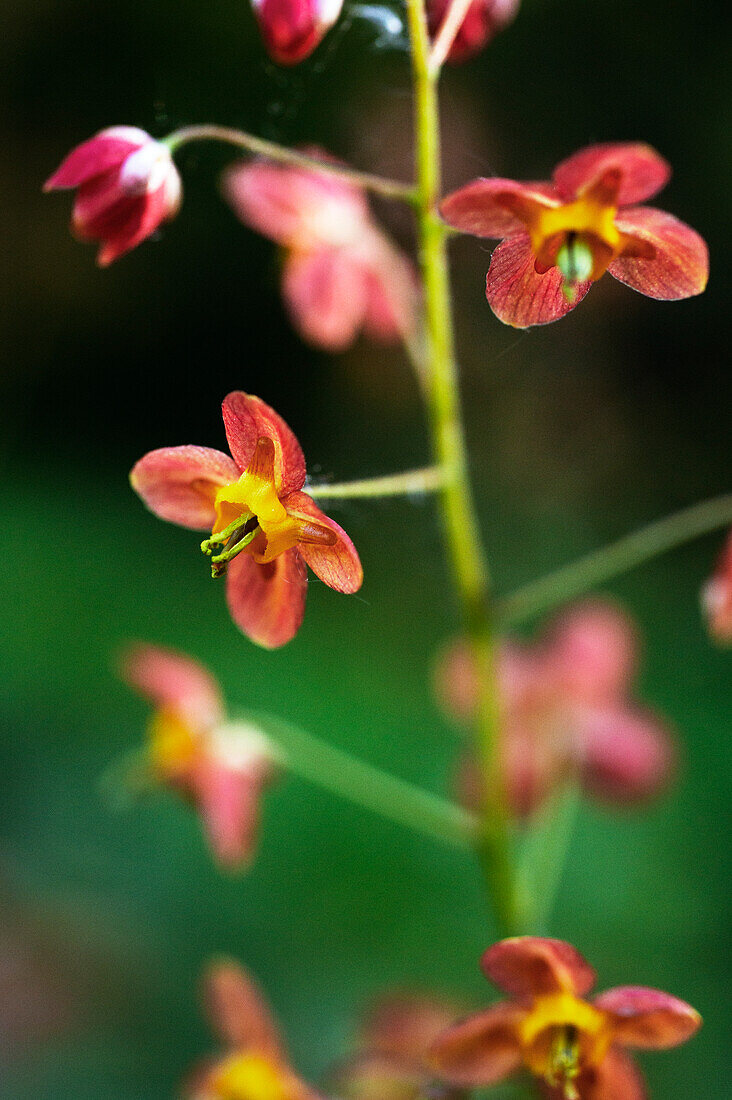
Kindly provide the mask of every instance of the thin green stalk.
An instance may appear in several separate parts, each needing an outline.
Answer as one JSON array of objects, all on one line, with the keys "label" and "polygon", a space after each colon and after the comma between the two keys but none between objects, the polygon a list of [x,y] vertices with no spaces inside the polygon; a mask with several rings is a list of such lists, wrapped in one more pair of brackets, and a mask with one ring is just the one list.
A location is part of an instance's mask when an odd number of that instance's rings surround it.
[{"label": "thin green stalk", "polygon": [[414,786],[321,741],[299,728],[267,715],[247,715],[247,721],[255,723],[282,751],[286,765],[293,773],[382,817],[455,847],[470,849],[478,825],[472,814],[460,807]]},{"label": "thin green stalk", "polygon": [[215,125],[204,124],[185,127],[175,131],[162,140],[172,153],[191,141],[212,140],[229,144],[276,162],[285,163],[339,178],[356,186],[364,188],[387,198],[414,203],[416,196],[414,186],[367,173],[363,173],[335,163],[330,163],[233,128]]},{"label": "thin green stalk", "polygon": [[477,742],[486,793],[485,813],[478,848],[498,923],[503,933],[515,932],[518,924],[508,803],[499,762],[499,733],[493,632],[490,620],[490,579],[481,543],[469,483],[454,346],[447,250],[447,230],[436,211],[441,187],[441,165],[437,73],[430,65],[430,46],[423,0],[407,0],[415,100],[418,235],[424,294],[427,364],[425,391],[435,459],[446,475],[440,498],[448,553],[481,690],[476,727]]},{"label": "thin green stalk", "polygon": [[666,517],[599,549],[498,601],[496,611],[497,620],[502,627],[519,623],[585,592],[695,538],[732,524],[732,494],[727,494],[692,506]]},{"label": "thin green stalk", "polygon": [[567,858],[581,801],[580,787],[576,780],[569,780],[552,795],[531,821],[524,836],[519,865],[521,884],[521,898],[526,924],[537,934],[546,934]]},{"label": "thin green stalk", "polygon": [[314,499],[381,498],[414,494],[435,492],[443,486],[445,479],[442,468],[434,466],[385,476],[342,483],[313,485],[306,486],[306,490]]}]

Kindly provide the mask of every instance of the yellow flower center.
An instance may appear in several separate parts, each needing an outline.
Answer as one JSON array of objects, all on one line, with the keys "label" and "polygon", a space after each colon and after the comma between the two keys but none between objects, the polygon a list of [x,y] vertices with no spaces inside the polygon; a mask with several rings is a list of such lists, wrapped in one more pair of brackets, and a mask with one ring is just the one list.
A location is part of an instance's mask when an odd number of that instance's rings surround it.
[{"label": "yellow flower center", "polygon": [[[585,278],[597,279],[604,273],[608,266],[623,250],[625,239],[615,223],[617,207],[611,195],[617,194],[617,188],[612,186],[612,181],[600,181],[571,202],[555,206],[538,206],[533,210],[528,228],[538,270],[546,270],[555,265],[562,267],[562,249],[570,248],[569,275],[563,270],[567,283],[584,281]],[[581,271],[572,278],[571,253],[574,249],[579,255],[588,254],[588,271]]]},{"label": "yellow flower center", "polygon": [[543,1079],[552,1087],[562,1089],[566,1100],[577,1100],[578,1094],[574,1082],[582,1071],[601,1062],[608,1050],[612,1036],[606,1015],[588,1003],[567,992],[539,995],[519,1026],[519,1036],[524,1062],[534,1075]]},{"label": "yellow flower center", "polygon": [[295,1096],[283,1072],[263,1056],[256,1054],[233,1054],[222,1062],[212,1076],[211,1085],[212,1093],[220,1100],[295,1100]]},{"label": "yellow flower center", "polygon": [[194,732],[176,712],[163,709],[154,714],[148,725],[149,751],[153,769],[164,779],[174,778],[185,772],[193,762],[198,752],[197,738]]}]

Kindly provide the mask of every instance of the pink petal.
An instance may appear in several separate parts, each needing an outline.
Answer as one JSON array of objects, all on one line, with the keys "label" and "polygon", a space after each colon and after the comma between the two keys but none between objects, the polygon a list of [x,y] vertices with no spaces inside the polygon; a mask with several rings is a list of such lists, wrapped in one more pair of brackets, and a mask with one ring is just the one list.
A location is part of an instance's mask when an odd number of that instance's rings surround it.
[{"label": "pink petal", "polygon": [[259,821],[261,795],[270,772],[266,760],[254,756],[247,766],[235,766],[208,751],[197,763],[192,778],[194,795],[212,850],[221,866],[236,869],[250,862],[256,846]]},{"label": "pink petal", "polygon": [[702,607],[707,619],[710,632],[715,640],[723,644],[732,642],[732,532],[731,530],[713,575],[702,590]]},{"label": "pink petal", "polygon": [[204,996],[207,1013],[218,1036],[227,1047],[259,1053],[275,1061],[281,1061],[284,1057],[280,1035],[271,1012],[255,984],[239,964],[229,959],[223,959],[210,965],[204,977]]},{"label": "pink petal", "polygon": [[485,952],[481,961],[481,967],[488,978],[498,987],[508,993],[521,998],[556,992],[570,992],[579,997],[587,993],[594,984],[596,975],[593,969],[576,949],[568,943],[555,939],[526,936],[507,939],[495,944]]},{"label": "pink petal", "polygon": [[552,673],[560,680],[563,694],[590,703],[604,701],[617,697],[629,686],[638,657],[638,641],[636,629],[630,617],[612,602],[598,600],[589,600],[575,606],[556,619],[546,643],[548,660]]},{"label": "pink petal", "polygon": [[237,480],[239,472],[235,464],[229,456],[210,448],[188,445],[187,446],[163,448],[150,452],[137,462],[130,474],[131,485],[149,509],[161,518],[182,526],[198,530],[211,530],[215,522],[214,498],[220,487]]},{"label": "pink petal", "polygon": [[304,613],[307,584],[307,575],[305,563],[295,548],[283,553],[267,565],[259,564],[246,552],[239,555],[230,564],[227,577],[227,601],[231,615],[238,627],[255,643],[266,648],[278,648],[292,639],[301,625]]},{"label": "pink petal", "polygon": [[296,64],[310,55],[339,16],[343,0],[257,0],[253,0],[253,6],[266,47],[272,58],[280,64],[289,65]]},{"label": "pink petal", "polygon": [[239,391],[234,391],[224,399],[222,410],[227,437],[232,454],[240,468],[244,470],[252,460],[257,441],[262,438],[271,439],[274,445],[274,477],[278,495],[283,496],[302,487],[306,473],[304,456],[298,440],[287,424],[272,408],[259,398]]},{"label": "pink petal", "polygon": [[594,1001],[596,1007],[612,1017],[614,1041],[624,1045],[645,1049],[664,1049],[676,1046],[686,1041],[697,1031],[701,1024],[701,1017],[690,1005],[666,993],[650,988],[628,986],[615,988],[601,994]]},{"label": "pink petal", "polygon": [[591,282],[577,284],[575,301],[569,302],[562,291],[562,276],[558,268],[554,267],[542,275],[537,274],[528,236],[522,235],[504,240],[493,252],[486,283],[486,296],[491,307],[498,318],[505,323],[520,328],[552,322],[564,316],[582,300],[591,286]]},{"label": "pink petal", "polygon": [[628,249],[610,264],[608,270],[615,278],[645,295],[659,300],[677,300],[700,294],[706,287],[709,266],[707,246],[703,238],[687,225],[668,213],[646,207],[619,210],[615,220],[616,227],[630,238]]},{"label": "pink petal", "polygon": [[372,1007],[363,1025],[361,1044],[367,1050],[385,1057],[422,1065],[429,1045],[459,1016],[459,1011],[453,1003],[431,996],[398,992],[380,998]]},{"label": "pink petal", "polygon": [[219,687],[213,676],[197,661],[183,654],[157,646],[141,644],[130,648],[123,657],[122,672],[124,679],[137,691],[153,703],[156,708],[170,710],[186,718],[193,729],[208,729],[221,720],[224,710]]},{"label": "pink petal", "polygon": [[[493,36],[513,19],[519,6],[520,0],[473,0],[450,49],[447,59],[452,63],[464,61],[476,55],[489,43]],[[435,37],[450,6],[450,0],[431,0],[427,5],[428,24],[430,35]]]},{"label": "pink petal", "polygon": [[615,205],[623,206],[644,201],[659,191],[667,182],[671,173],[670,165],[652,148],[642,143],[608,143],[586,147],[559,164],[553,174],[554,182],[563,199],[571,200],[580,192],[586,190],[606,173],[618,169],[622,175]]},{"label": "pink petal", "polygon": [[126,223],[115,232],[110,231],[104,235],[108,238],[98,255],[98,264],[104,267],[131,250],[154,233],[163,222],[172,216],[177,209],[177,201],[171,209],[169,195],[164,186],[148,193],[138,200],[134,218],[130,218]]},{"label": "pink petal", "polygon": [[[575,1083],[579,1096],[584,1100],[645,1100],[647,1094],[641,1074],[632,1059],[621,1051],[612,1047],[598,1067],[586,1070],[576,1079]],[[564,1088],[553,1088],[542,1084],[542,1095],[549,1100],[565,1100]]]},{"label": "pink petal", "polygon": [[337,523],[325,515],[306,493],[298,492],[289,495],[284,501],[288,513],[294,516],[311,520],[320,527],[329,530],[336,540],[332,545],[303,541],[298,543],[298,550],[300,554],[320,580],[336,591],[348,594],[358,591],[363,581],[363,571],[358,554],[350,538]]},{"label": "pink petal", "polygon": [[578,735],[581,741],[582,771],[585,785],[591,793],[604,800],[615,803],[632,803],[648,799],[659,793],[669,784],[675,772],[676,754],[674,743],[668,731],[663,724],[644,712],[619,706],[591,712],[583,717]]},{"label": "pink petal", "polygon": [[386,344],[397,341],[413,332],[416,324],[416,313],[418,301],[418,280],[413,265],[395,248],[379,234],[374,234],[375,239],[373,261],[366,267],[366,298],[363,328],[368,335]]},{"label": "pink petal", "polygon": [[495,1084],[519,1068],[521,1061],[521,1053],[517,1030],[525,1013],[520,1007],[506,1003],[500,1003],[450,1027],[435,1039],[429,1051],[428,1062],[440,1076],[451,1083],[462,1086],[487,1086]]},{"label": "pink petal", "polygon": [[444,220],[462,232],[480,237],[501,238],[524,234],[535,212],[539,209],[558,205],[558,199],[550,184],[534,183],[525,183],[503,178],[484,178],[476,180],[447,196],[440,205],[440,213]]},{"label": "pink petal", "polygon": [[[367,216],[366,200],[362,192],[334,177],[314,171],[258,160],[250,163],[236,165],[225,172],[222,181],[224,194],[239,218],[248,226],[289,249],[309,251],[326,246],[338,246],[355,240]],[[307,148],[308,155],[331,162],[332,158],[319,149]]]},{"label": "pink petal", "polygon": [[355,261],[350,249],[329,247],[307,252],[293,252],[287,257],[283,274],[283,295],[294,325],[306,341],[331,353],[343,351],[353,343],[365,319],[368,299],[367,285],[368,276],[361,263]]},{"label": "pink petal", "polygon": [[153,139],[144,131],[131,127],[118,127],[103,131],[74,149],[65,159],[57,170],[47,181],[44,186],[44,191],[75,187],[108,170],[120,166],[130,153]]}]

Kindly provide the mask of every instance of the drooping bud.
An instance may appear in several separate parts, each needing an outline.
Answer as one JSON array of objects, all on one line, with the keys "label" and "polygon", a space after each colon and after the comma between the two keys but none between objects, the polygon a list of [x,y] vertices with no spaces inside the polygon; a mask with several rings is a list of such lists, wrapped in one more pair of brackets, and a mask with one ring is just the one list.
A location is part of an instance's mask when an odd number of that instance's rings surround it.
[{"label": "drooping bud", "polygon": [[304,60],[314,51],[330,28],[336,23],[341,11],[344,0],[252,0],[253,9],[266,47],[273,60],[283,65],[294,65]]},{"label": "drooping bud", "polygon": [[[451,62],[460,62],[475,56],[490,42],[495,35],[512,21],[517,12],[521,0],[473,0],[448,53],[447,60]],[[434,39],[438,33],[444,19],[454,0],[427,0],[427,14],[430,36]]]}]

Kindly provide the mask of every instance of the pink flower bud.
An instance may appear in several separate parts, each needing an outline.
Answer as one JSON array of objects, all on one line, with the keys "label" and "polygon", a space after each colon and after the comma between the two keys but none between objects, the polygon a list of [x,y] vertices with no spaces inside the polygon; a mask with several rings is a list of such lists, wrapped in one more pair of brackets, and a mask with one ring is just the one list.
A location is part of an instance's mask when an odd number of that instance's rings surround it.
[{"label": "pink flower bud", "polygon": [[181,182],[167,146],[154,140],[145,131],[133,127],[122,126],[106,129],[73,150],[43,187],[45,191],[78,188],[72,219],[72,229],[81,240],[100,240],[99,265],[105,266],[150,236],[162,222],[174,216],[180,206]]},{"label": "pink flower bud", "polygon": [[326,33],[335,23],[340,15],[343,0],[252,0],[253,8],[266,47],[273,60],[284,65],[294,65],[308,57],[320,43]]},{"label": "pink flower bud", "polygon": [[[477,54],[491,41],[495,34],[511,22],[517,13],[520,0],[472,0],[464,20],[447,55],[447,59],[452,62],[464,61]],[[453,0],[427,0],[427,11],[429,31],[432,38],[435,38]]]}]

